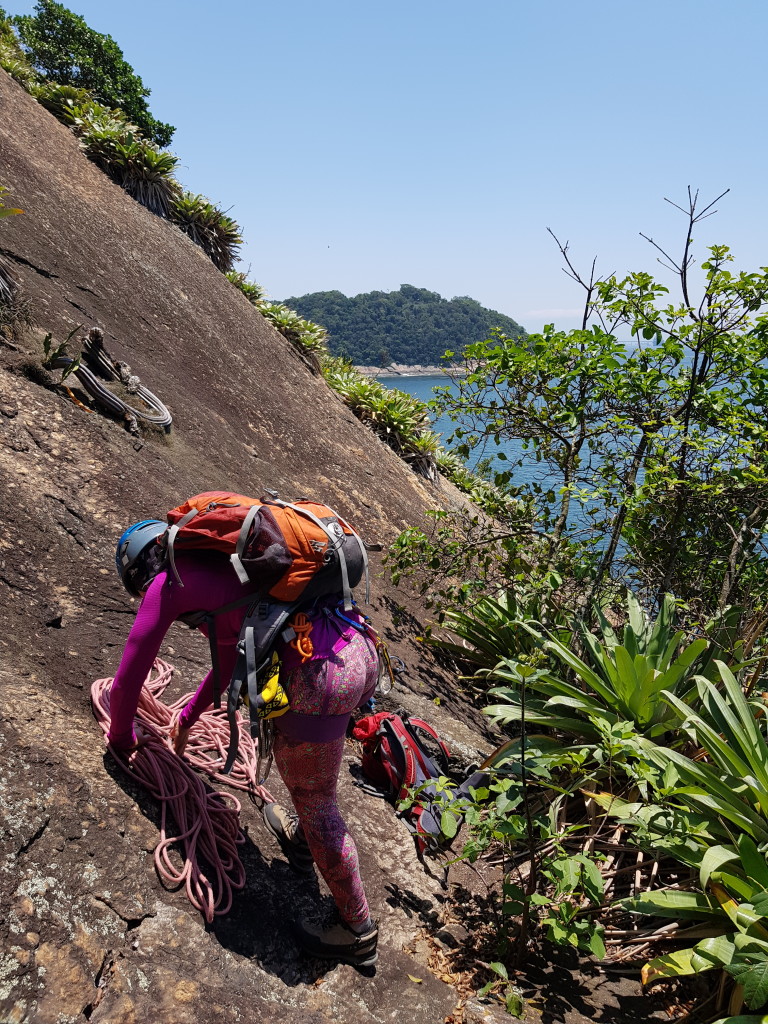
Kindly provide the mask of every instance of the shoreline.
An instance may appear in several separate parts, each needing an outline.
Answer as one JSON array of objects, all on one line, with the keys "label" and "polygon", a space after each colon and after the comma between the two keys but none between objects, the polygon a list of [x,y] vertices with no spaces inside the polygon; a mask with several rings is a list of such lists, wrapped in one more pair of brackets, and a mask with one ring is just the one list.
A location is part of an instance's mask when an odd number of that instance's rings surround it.
[{"label": "shoreline", "polygon": [[357,366],[353,368],[367,377],[378,378],[421,377],[438,376],[446,376],[450,373],[464,374],[468,371],[465,366],[431,366],[419,364],[412,365],[392,364],[385,367]]}]

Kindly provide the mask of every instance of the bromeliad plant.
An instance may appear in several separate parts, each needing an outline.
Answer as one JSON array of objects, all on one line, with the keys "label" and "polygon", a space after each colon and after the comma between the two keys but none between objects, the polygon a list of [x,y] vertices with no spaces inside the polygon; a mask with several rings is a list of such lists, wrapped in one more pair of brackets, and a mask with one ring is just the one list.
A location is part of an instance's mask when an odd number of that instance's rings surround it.
[{"label": "bromeliad plant", "polygon": [[[626,803],[609,794],[595,794],[595,799],[633,832],[638,844],[667,851],[696,870],[700,886],[697,891],[662,890],[623,901],[622,906],[631,913],[694,922],[694,928],[680,929],[676,938],[700,939],[694,945],[651,960],[642,970],[645,984],[721,968],[737,982],[728,1012],[738,1015],[743,1001],[753,1011],[768,1005],[768,748],[764,730],[765,703],[747,698],[738,679],[722,661],[716,662],[718,684],[701,676],[695,678],[698,700],[695,707],[669,692],[663,698],[699,751],[693,758],[678,750],[643,742],[641,756],[658,769],[653,784],[655,803]],[[731,1018],[743,1024],[765,1020],[760,1016]]]},{"label": "bromeliad plant", "polygon": [[327,352],[327,333],[324,328],[313,322],[303,318],[284,304],[263,300],[255,303],[264,317],[272,323],[280,332],[285,337],[307,352],[322,353]]},{"label": "bromeliad plant", "polygon": [[[90,113],[95,116],[109,113],[108,109],[97,103],[88,89],[46,81],[39,84],[32,91],[34,98],[60,121],[69,127],[74,129],[79,119]],[[121,117],[122,123],[127,123],[126,117]]]},{"label": "bromeliad plant", "polygon": [[226,272],[227,279],[237,288],[241,291],[251,304],[258,308],[265,296],[266,290],[259,284],[248,279],[246,273],[232,270]]},{"label": "bromeliad plant", "polygon": [[173,175],[178,159],[173,154],[160,150],[147,140],[143,139],[137,130],[112,112],[96,114],[89,110],[82,114],[76,114],[73,126],[81,139],[81,145],[88,156],[133,198],[156,215],[166,218],[170,216],[172,204],[180,196],[181,188]]},{"label": "bromeliad plant", "polygon": [[323,364],[323,374],[326,380],[358,418],[365,423],[397,454],[411,462],[415,471],[425,477],[435,479],[435,457],[438,449],[437,438],[431,431],[427,406],[414,397],[395,389],[389,389],[380,382],[360,373],[347,361],[337,358],[327,358]]},{"label": "bromeliad plant", "polygon": [[186,191],[172,198],[170,206],[169,219],[196,244],[201,247],[217,268],[225,272],[233,269],[242,240],[240,226],[203,196]]},{"label": "bromeliad plant", "polygon": [[704,635],[686,643],[683,631],[674,629],[675,607],[671,594],[664,597],[656,620],[651,623],[632,593],[628,591],[625,623],[621,640],[602,612],[597,612],[599,636],[577,620],[571,634],[581,640],[585,653],[584,659],[575,654],[564,640],[534,623],[519,621],[516,626],[531,637],[551,663],[541,669],[523,664],[517,657],[507,657],[485,674],[505,682],[488,692],[503,701],[485,708],[485,713],[502,725],[521,721],[524,713],[527,725],[549,728],[577,740],[600,743],[606,729],[627,721],[640,735],[656,740],[679,728],[679,717],[662,697],[664,690],[674,694],[685,704],[695,696],[694,674],[710,671],[713,654],[720,651],[719,643],[727,643],[739,609],[730,609],[704,626]]},{"label": "bromeliad plant", "polygon": [[[18,338],[25,328],[31,326],[33,322],[32,306],[30,302],[22,293],[14,272],[8,261],[0,256],[0,337]],[[0,185],[0,219],[22,214],[23,210],[5,205],[3,198],[8,189]]]}]

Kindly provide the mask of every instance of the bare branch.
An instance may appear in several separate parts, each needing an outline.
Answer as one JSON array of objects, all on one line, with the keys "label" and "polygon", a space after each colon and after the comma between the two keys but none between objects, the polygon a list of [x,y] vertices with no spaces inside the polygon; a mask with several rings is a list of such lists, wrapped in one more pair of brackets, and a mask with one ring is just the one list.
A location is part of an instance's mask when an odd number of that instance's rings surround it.
[{"label": "bare branch", "polygon": [[[660,252],[670,262],[667,264],[663,264],[676,273],[681,273],[681,268],[667,252],[649,236],[646,235],[642,232],[638,233]],[[659,262],[663,262],[660,259]]]},{"label": "bare branch", "polygon": [[568,269],[563,268],[564,272],[584,288],[586,292],[586,296],[582,321],[582,330],[585,330],[590,316],[593,311],[592,295],[597,282],[595,276],[596,256],[593,260],[588,284],[576,270],[568,255],[569,241],[562,244],[549,226],[547,230],[555,242],[565,262]]}]

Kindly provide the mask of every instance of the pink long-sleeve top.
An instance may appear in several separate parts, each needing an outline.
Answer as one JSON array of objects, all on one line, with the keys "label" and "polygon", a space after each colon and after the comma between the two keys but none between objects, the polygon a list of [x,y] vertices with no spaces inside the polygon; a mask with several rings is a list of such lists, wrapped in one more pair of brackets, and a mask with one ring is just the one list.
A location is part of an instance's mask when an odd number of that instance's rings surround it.
[{"label": "pink long-sleeve top", "polygon": [[[136,743],[133,724],[141,689],[171,624],[181,616],[196,611],[212,611],[248,595],[256,590],[253,584],[241,585],[229,562],[219,556],[205,556],[197,552],[193,555],[177,554],[177,567],[183,586],[166,570],[152,580],[142,601],[126,642],[122,657],[112,685],[110,705],[111,722],[108,740],[118,749],[127,750]],[[216,617],[216,635],[222,687],[227,687],[237,658],[237,643],[242,622],[248,607],[248,603]],[[191,726],[214,700],[214,672],[208,671],[182,713],[182,725]],[[207,635],[206,627],[199,628]]]}]

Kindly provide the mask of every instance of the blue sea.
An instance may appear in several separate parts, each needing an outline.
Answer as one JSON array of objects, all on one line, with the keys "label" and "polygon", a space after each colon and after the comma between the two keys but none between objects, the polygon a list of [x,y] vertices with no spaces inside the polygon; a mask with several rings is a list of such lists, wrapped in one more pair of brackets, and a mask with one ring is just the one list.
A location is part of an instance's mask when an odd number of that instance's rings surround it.
[{"label": "blue sea", "polygon": [[[382,375],[377,378],[387,387],[398,389],[427,403],[435,397],[434,388],[451,384],[447,376],[441,374],[433,376],[413,377],[394,376],[390,377]],[[494,457],[502,451],[509,459],[519,455],[521,451],[520,442],[505,440],[499,447],[491,443],[484,449],[478,449],[472,452],[468,462],[471,468],[484,458],[492,458],[494,467],[499,470],[505,468],[505,462]],[[443,446],[450,447],[448,440],[456,427],[448,417],[432,416],[432,430],[441,435]],[[522,467],[516,473],[516,482],[523,483],[533,480],[534,471],[533,467]]]},{"label": "blue sea", "polygon": [[[489,460],[492,468],[498,471],[513,469],[511,484],[515,487],[537,483],[543,490],[558,486],[559,478],[547,473],[543,465],[535,462],[529,450],[526,454],[531,458],[525,460],[522,465],[512,467],[509,461],[517,459],[523,454],[522,442],[516,439],[505,439],[498,446],[491,442],[472,451],[467,462],[470,468],[474,468],[481,459]],[[411,377],[381,375],[377,378],[387,387],[400,390],[426,403],[434,399],[434,388],[449,385],[450,381],[447,376],[441,374],[433,376]],[[590,534],[594,531],[587,515],[591,503],[582,504],[572,501],[570,518],[573,525]],[[438,417],[434,415],[432,421],[432,429],[441,436],[443,445],[448,448],[453,447],[448,442],[455,427],[449,417]],[[503,460],[498,458],[499,452],[507,457]],[[599,538],[598,545],[603,541]]]}]

